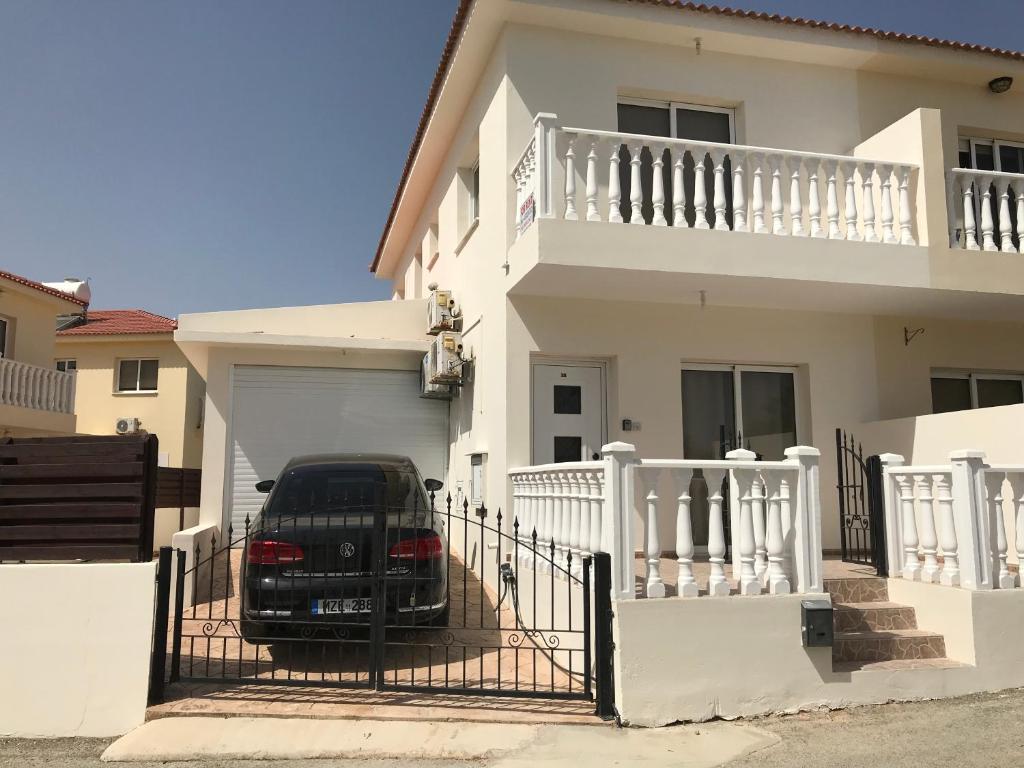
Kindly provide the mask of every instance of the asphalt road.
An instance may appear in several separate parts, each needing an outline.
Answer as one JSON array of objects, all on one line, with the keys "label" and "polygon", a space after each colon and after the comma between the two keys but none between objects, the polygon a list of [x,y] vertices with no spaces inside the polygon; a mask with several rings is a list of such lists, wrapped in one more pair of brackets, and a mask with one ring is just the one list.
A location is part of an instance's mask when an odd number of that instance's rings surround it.
[{"label": "asphalt road", "polygon": [[[897,704],[747,720],[743,723],[780,736],[781,742],[730,764],[729,768],[770,768],[776,766],[814,766],[818,768],[863,768],[868,765],[889,768],[920,768],[955,765],[959,768],[989,768],[1014,762],[1024,751],[1024,689],[932,702]],[[98,759],[109,740],[85,739],[30,740],[0,739],[0,768],[96,768],[106,765]],[[338,760],[306,761],[218,761],[130,764],[133,768],[264,768],[396,768],[410,765],[409,761],[374,760],[366,761]],[[417,761],[416,768],[486,768],[488,762]],[[642,763],[644,755],[636,755],[636,763]]]}]

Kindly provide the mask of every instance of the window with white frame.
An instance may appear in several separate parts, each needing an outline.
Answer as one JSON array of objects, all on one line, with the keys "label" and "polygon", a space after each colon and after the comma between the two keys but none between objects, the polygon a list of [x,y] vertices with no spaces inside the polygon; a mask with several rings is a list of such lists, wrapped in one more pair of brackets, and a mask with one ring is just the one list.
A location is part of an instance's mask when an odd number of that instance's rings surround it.
[{"label": "window with white frame", "polygon": [[118,364],[116,387],[118,392],[124,393],[131,392],[156,392],[157,388],[159,363],[157,359],[121,359]]},{"label": "window with white frame", "polygon": [[[979,137],[961,136],[959,140],[959,165],[963,168],[1003,173],[1024,174],[1024,142]],[[995,233],[1002,232],[1004,228],[1000,222],[1001,213],[999,202],[1000,189],[994,183],[991,188],[991,198],[994,202],[991,209]],[[1017,213],[1016,206],[1011,204],[1009,210],[1011,240],[1015,248],[1020,249],[1020,240],[1017,234]],[[982,221],[982,195],[976,193],[973,199],[975,210],[975,221]],[[1015,199],[1017,191],[1013,182],[1009,186],[1010,200]]]},{"label": "window with white frame", "polygon": [[480,179],[479,158],[472,167],[469,188],[469,208],[468,206],[469,220],[471,223],[479,219],[480,213]]},{"label": "window with white frame", "polygon": [[931,374],[932,413],[941,413],[1024,403],[1024,374],[1012,373],[997,373],[939,370]]},{"label": "window with white frame", "polygon": [[73,372],[77,370],[77,361],[74,359],[58,359],[56,362],[56,370],[63,372]]}]

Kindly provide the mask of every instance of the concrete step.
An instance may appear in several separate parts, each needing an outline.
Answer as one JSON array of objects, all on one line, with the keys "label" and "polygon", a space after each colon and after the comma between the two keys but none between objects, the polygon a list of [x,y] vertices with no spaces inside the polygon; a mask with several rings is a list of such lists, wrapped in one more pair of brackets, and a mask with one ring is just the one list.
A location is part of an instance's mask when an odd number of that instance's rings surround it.
[{"label": "concrete step", "polygon": [[897,630],[910,630],[918,628],[914,608],[891,602],[857,602],[855,603],[834,603],[834,629],[835,633]]},{"label": "concrete step", "polygon": [[878,671],[919,670],[950,669],[963,668],[969,665],[946,658],[936,659],[917,659],[897,660],[837,662],[833,664],[833,672]]},{"label": "concrete step", "polygon": [[945,658],[945,648],[943,635],[919,629],[903,630],[844,632],[835,634],[832,657],[834,662],[855,662],[932,659]]},{"label": "concrete step", "polygon": [[829,579],[824,580],[824,590],[830,594],[834,603],[888,602],[887,580],[883,578],[877,577],[867,577],[863,578],[851,578]]}]

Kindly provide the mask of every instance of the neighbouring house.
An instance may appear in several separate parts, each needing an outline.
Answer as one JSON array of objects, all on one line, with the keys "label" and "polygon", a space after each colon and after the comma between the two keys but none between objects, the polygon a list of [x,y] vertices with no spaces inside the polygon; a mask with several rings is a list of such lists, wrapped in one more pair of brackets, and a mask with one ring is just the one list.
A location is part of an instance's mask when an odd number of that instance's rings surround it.
[{"label": "neighbouring house", "polygon": [[76,431],[74,400],[75,379],[73,373],[54,370],[54,326],[60,316],[82,312],[88,301],[88,287],[83,283],[75,283],[86,287],[74,294],[4,271],[0,271],[0,436],[38,436],[68,434]]},{"label": "neighbouring house", "polygon": [[[600,485],[606,508],[625,509],[614,535],[646,552],[650,586],[661,554],[686,560],[689,549],[720,560],[721,459],[792,460],[820,497],[820,517],[797,537],[808,563],[844,546],[835,429],[872,437],[868,453],[902,452],[914,464],[914,430],[942,418],[945,447],[1002,450],[1000,461],[1022,463],[1020,447],[1002,433],[1024,413],[1024,53],[674,2],[466,0],[460,4],[370,270],[392,285],[393,301],[182,315],[173,338],[207,383],[201,525],[238,531],[263,503],[253,482],[272,478],[294,454],[346,450],[409,453],[427,474],[441,477],[457,503],[520,512],[554,551],[559,532],[522,499],[580,498],[593,460],[625,451],[637,472],[663,469],[667,477]],[[745,610],[728,601],[633,601],[632,562],[619,562],[616,652],[632,660],[615,685],[637,684],[624,699],[635,722],[657,722],[803,705],[933,695],[988,685],[997,677],[988,666],[984,683],[960,670],[841,671],[824,658],[793,657],[779,667],[798,682],[722,697],[658,687],[666,665],[696,659],[749,615],[764,626],[767,646],[790,644],[800,602],[761,602]],[[751,494],[775,500],[774,465],[748,480],[725,522],[746,531]],[[933,596],[899,586],[899,594],[941,625]],[[680,459],[707,462],[680,488],[667,479]],[[655,645],[653,638],[680,638],[696,626],[702,647]],[[821,569],[800,575],[798,592],[821,592]],[[451,296],[458,337],[437,335]],[[951,655],[964,660],[984,651],[953,638]],[[777,659],[750,654],[750,661],[771,668]],[[1004,417],[991,419],[980,409],[998,406]],[[741,656],[742,632],[728,646]],[[681,534],[676,500],[689,528]]]},{"label": "neighbouring house", "polygon": [[[205,386],[202,379],[174,342],[175,320],[140,309],[89,310],[65,319],[57,329],[50,364],[59,371],[73,372],[76,377],[75,410],[78,415],[77,433],[99,435],[130,434],[142,431],[156,434],[159,440],[159,462],[162,467],[198,469],[202,466],[203,421]],[[195,523],[199,514],[196,508],[187,509],[183,521],[179,509],[158,509],[155,540],[157,544],[169,542],[171,532]]]}]

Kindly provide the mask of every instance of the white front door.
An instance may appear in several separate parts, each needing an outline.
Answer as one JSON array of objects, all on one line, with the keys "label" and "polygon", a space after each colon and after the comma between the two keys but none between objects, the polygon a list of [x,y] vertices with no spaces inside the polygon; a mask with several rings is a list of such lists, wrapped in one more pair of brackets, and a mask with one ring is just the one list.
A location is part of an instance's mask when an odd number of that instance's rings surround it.
[{"label": "white front door", "polygon": [[600,455],[604,433],[604,369],[597,365],[577,365],[533,364],[533,439],[532,460],[533,464],[544,464],[597,459]]}]

